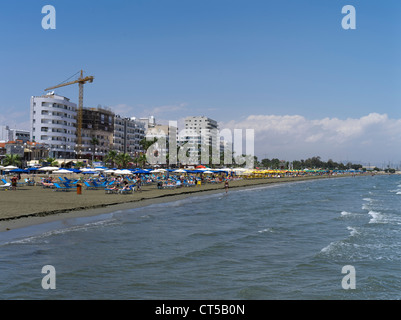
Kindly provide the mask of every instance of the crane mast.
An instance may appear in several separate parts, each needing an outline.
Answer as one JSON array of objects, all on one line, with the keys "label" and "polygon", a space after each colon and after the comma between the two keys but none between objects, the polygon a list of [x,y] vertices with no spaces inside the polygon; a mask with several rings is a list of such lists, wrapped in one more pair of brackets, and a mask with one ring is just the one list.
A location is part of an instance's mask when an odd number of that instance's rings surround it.
[{"label": "crane mast", "polygon": [[94,78],[93,76],[88,76],[84,78],[83,75],[83,70],[80,71],[80,76],[77,80],[59,84],[60,85],[53,86],[45,89],[45,91],[47,91],[58,88],[78,83],[79,89],[79,100],[77,116],[77,127],[76,131],[77,139],[76,147],[78,156],[79,155],[81,155],[82,141],[82,134],[83,112],[83,102],[84,88],[84,84],[88,82],[91,83],[93,82]]}]

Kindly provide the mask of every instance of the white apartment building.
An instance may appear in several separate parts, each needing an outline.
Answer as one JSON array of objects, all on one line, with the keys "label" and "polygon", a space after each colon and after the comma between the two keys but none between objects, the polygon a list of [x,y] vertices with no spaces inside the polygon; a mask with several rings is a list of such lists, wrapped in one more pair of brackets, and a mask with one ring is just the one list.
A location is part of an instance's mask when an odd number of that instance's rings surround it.
[{"label": "white apartment building", "polygon": [[[218,132],[218,126],[217,121],[204,116],[192,116],[185,118],[184,124],[185,128],[179,132],[178,139],[178,144],[182,147],[188,148],[189,152],[190,162],[194,164],[198,164],[200,160],[200,156],[205,148],[213,147],[213,149],[220,150],[220,144]],[[206,152],[210,152],[209,148]]]},{"label": "white apartment building", "polygon": [[58,159],[75,159],[76,133],[77,104],[73,103],[67,98],[56,94],[53,92],[42,96],[32,96],[30,103],[31,136],[32,141],[44,144],[49,148],[49,156]]},{"label": "white apartment building", "polygon": [[4,126],[0,125],[0,141],[5,141],[3,142],[22,140],[23,144],[30,140],[30,131],[26,130],[18,129],[12,129],[8,126]]},{"label": "white apartment building", "polygon": [[[204,116],[192,116],[185,118],[185,128],[180,133],[179,139],[181,143],[187,142],[196,146],[203,143],[211,146],[213,142],[218,146],[217,137],[218,137],[217,132],[218,126],[217,121]],[[202,140],[202,135],[204,136]]]},{"label": "white apartment building", "polygon": [[113,149],[120,152],[127,153],[133,156],[139,155],[143,150],[139,142],[145,138],[145,123],[136,119],[135,117],[129,118],[123,118],[117,114],[114,118],[114,130],[113,145]]},{"label": "white apartment building", "polygon": [[[165,146],[156,141],[156,148],[161,154],[165,156],[169,154],[170,146],[176,149],[177,147],[177,134],[178,128],[174,126],[166,125],[156,124],[152,127],[148,127],[146,131],[146,138],[149,142],[154,139],[161,140],[161,137],[165,139],[163,144],[165,143]],[[174,139],[174,141],[170,141],[170,137]],[[177,152],[174,149],[173,152]]]}]

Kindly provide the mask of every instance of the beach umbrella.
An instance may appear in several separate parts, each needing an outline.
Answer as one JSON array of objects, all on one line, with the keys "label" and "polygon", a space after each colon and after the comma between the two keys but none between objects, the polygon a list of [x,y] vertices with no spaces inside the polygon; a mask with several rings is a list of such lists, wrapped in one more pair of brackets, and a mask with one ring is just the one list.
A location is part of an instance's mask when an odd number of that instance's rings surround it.
[{"label": "beach umbrella", "polygon": [[50,167],[43,167],[38,169],[38,171],[53,171],[61,169],[58,167],[53,167],[49,166]]},{"label": "beach umbrella", "polygon": [[115,173],[115,170],[111,169],[110,169],[103,171],[103,173]]},{"label": "beach umbrella", "polygon": [[80,173],[85,174],[96,174],[99,172],[95,171],[91,171],[87,170]]},{"label": "beach umbrella", "polygon": [[28,172],[27,170],[23,170],[23,169],[18,168],[16,169],[11,170],[8,172],[13,173],[28,173]]},{"label": "beach umbrella", "polygon": [[181,173],[186,173],[187,171],[183,169],[178,169],[172,172]]},{"label": "beach umbrella", "polygon": [[203,173],[210,174],[215,173],[209,170],[205,170],[207,171],[203,171]]},{"label": "beach umbrella", "polygon": [[147,174],[150,172],[148,170],[144,170],[140,169],[136,171],[134,171],[134,174]]},{"label": "beach umbrella", "polygon": [[6,171],[11,170],[18,169],[18,167],[10,165],[5,167],[2,169]]},{"label": "beach umbrella", "polygon": [[133,174],[132,172],[126,169],[121,170],[121,169],[119,170],[115,170],[114,173],[116,174],[125,175],[129,175]]},{"label": "beach umbrella", "polygon": [[64,169],[59,169],[61,170],[57,170],[53,171],[53,173],[58,174],[71,174],[72,172],[72,171]]},{"label": "beach umbrella", "polygon": [[19,173],[17,174],[25,173],[29,173],[29,171],[17,168],[18,169],[8,170],[9,173]]},{"label": "beach umbrella", "polygon": [[134,173],[132,171],[127,169],[120,170],[122,171],[122,174],[127,175],[131,175]]}]

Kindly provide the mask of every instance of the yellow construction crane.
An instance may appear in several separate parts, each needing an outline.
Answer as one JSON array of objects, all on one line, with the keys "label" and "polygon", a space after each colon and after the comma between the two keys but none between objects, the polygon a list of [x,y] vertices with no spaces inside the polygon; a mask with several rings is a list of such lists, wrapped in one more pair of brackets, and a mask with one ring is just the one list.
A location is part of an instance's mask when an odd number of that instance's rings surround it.
[{"label": "yellow construction crane", "polygon": [[78,110],[77,129],[76,133],[77,137],[77,149],[79,155],[81,150],[82,144],[82,133],[81,135],[82,130],[83,108],[83,85],[88,82],[91,83],[93,82],[94,78],[93,76],[88,76],[84,78],[83,75],[83,70],[81,70],[80,73],[80,77],[76,80],[75,81],[65,82],[55,86],[48,88],[44,90],[47,91],[58,88],[78,83],[79,87],[79,101]]}]

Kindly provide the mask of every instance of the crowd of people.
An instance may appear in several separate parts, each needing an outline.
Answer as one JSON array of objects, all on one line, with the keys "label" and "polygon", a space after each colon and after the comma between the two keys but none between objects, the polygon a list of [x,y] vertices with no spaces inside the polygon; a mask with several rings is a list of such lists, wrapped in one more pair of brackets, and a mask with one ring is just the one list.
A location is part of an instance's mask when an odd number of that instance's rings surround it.
[{"label": "crowd of people", "polygon": [[[64,176],[51,175],[39,178],[36,175],[36,180],[28,176],[22,180],[20,175],[15,175],[10,178],[11,190],[16,190],[18,185],[36,185],[45,188],[55,188],[60,184],[67,188],[73,188],[80,184],[89,189],[103,189],[112,193],[124,193],[130,191],[141,191],[143,185],[154,185],[159,189],[170,189],[182,187],[190,187],[207,183],[213,184],[226,182],[224,186],[227,192],[227,181],[234,178],[231,176],[223,174],[212,175],[194,174],[147,174],[125,175],[105,175],[101,174],[88,176],[84,175],[75,176],[77,179],[70,179]],[[3,182],[7,181],[3,178]]]}]

